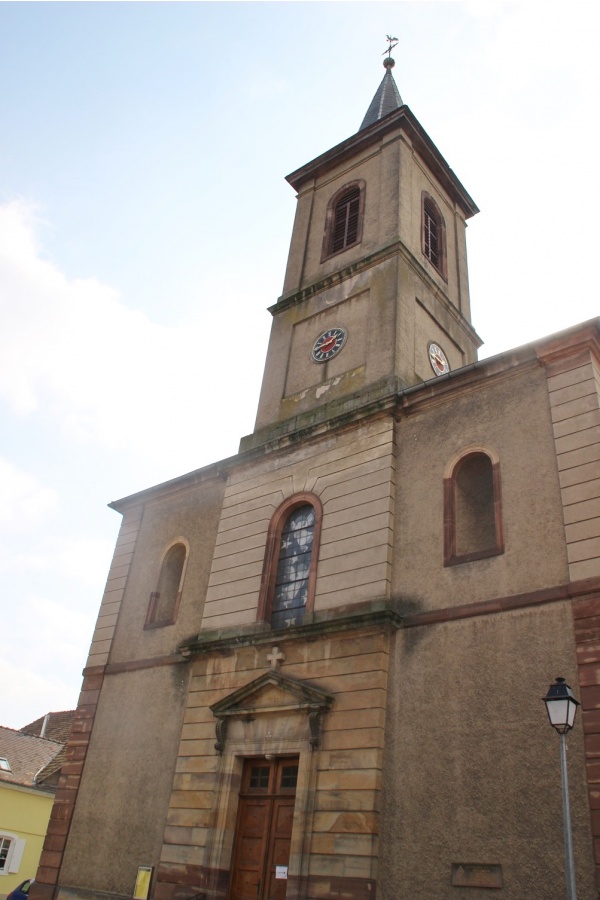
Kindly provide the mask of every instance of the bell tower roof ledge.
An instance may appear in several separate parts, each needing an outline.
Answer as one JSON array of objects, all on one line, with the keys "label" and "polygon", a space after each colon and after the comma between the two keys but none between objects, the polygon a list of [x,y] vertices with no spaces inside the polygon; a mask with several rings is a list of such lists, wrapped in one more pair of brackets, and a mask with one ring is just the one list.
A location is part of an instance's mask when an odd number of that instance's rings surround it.
[{"label": "bell tower roof ledge", "polygon": [[325,174],[339,164],[356,155],[358,151],[370,145],[379,143],[384,137],[396,130],[403,130],[411,142],[414,148],[460,208],[467,219],[478,213],[479,209],[475,203],[433,142],[407,105],[402,105],[396,110],[362,128],[358,132],[288,175],[286,179],[296,192],[300,192],[306,183]]}]

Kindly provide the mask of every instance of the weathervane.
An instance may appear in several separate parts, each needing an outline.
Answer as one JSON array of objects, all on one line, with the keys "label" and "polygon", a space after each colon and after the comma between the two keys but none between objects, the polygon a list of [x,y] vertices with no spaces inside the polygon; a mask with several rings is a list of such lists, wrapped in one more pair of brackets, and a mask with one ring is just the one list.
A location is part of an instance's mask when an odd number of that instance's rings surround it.
[{"label": "weathervane", "polygon": [[389,44],[388,49],[381,55],[386,55],[386,52],[388,57],[391,57],[391,51],[398,43],[398,38],[393,37],[388,34],[386,37]]}]

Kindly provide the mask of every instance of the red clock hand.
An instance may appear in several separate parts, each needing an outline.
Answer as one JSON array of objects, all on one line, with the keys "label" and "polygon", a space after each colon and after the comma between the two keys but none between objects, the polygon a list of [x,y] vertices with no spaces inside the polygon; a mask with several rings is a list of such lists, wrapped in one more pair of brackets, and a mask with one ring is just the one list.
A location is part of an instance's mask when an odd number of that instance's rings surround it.
[{"label": "red clock hand", "polygon": [[335,345],[337,338],[334,336],[329,338],[323,343],[319,349],[323,352],[329,352]]}]

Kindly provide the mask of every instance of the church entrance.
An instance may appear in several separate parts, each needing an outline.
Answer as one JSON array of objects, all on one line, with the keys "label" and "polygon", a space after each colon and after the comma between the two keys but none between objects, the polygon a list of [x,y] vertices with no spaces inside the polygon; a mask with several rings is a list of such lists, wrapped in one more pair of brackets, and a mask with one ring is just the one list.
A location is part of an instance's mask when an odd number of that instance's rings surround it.
[{"label": "church entrance", "polygon": [[233,863],[229,900],[285,900],[295,798],[298,770],[298,756],[268,760],[263,758],[245,760],[243,771],[233,852]]}]

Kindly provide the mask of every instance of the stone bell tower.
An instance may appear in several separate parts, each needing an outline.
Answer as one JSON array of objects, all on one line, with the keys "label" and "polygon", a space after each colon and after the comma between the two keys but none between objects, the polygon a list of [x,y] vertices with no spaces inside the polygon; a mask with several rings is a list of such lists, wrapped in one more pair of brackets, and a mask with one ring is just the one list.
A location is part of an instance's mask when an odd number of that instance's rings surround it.
[{"label": "stone bell tower", "polygon": [[389,56],[384,60],[385,74],[358,132],[286,177],[297,193],[298,203],[282,295],[271,309],[273,322],[254,434],[243,440],[242,447],[256,445],[283,431],[292,432],[348,413],[389,396],[400,390],[475,361],[480,341],[471,325],[466,253],[466,220],[479,210],[407,105],[403,102],[391,72],[395,61]]}]

